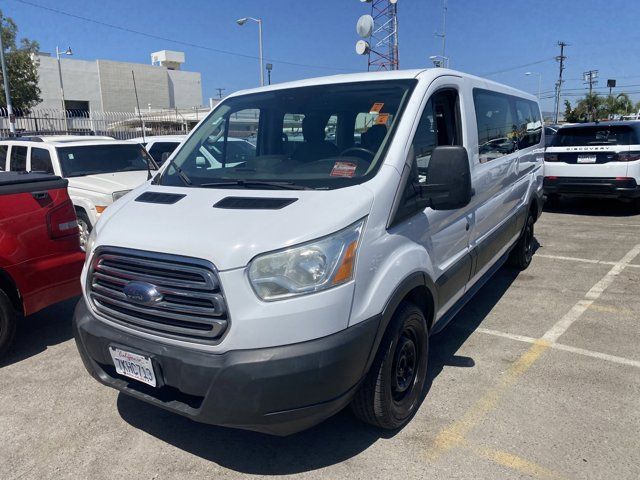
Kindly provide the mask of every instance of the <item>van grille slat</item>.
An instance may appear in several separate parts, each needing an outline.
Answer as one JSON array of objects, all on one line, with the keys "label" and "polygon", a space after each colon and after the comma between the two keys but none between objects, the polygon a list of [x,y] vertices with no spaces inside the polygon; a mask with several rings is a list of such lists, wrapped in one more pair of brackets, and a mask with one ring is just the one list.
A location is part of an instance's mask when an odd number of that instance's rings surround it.
[{"label": "van grille slat", "polygon": [[[219,339],[228,326],[228,314],[225,301],[214,266],[203,260],[110,247],[101,247],[96,251],[92,260],[87,283],[88,295],[94,309],[107,319],[142,331],[180,339],[186,338],[207,343]],[[123,289],[132,281],[148,283],[155,287],[158,297],[155,302],[145,303],[138,299],[134,300],[125,294]]]}]

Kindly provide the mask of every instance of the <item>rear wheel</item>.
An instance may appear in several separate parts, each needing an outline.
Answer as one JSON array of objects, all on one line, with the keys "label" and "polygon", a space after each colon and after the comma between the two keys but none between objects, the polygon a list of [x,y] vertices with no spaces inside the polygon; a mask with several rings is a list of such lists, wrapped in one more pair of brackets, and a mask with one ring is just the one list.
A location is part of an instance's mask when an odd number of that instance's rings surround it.
[{"label": "rear wheel", "polygon": [[371,368],[351,403],[351,407],[356,416],[364,422],[386,429],[396,429],[401,427],[408,421],[418,408],[426,378],[429,342],[426,320],[422,311],[412,303],[404,302],[398,307],[381,343]]},{"label": "rear wheel", "polygon": [[7,351],[14,337],[17,317],[15,310],[10,300],[4,291],[0,290],[0,357]]},{"label": "rear wheel", "polygon": [[560,205],[560,195],[556,194],[548,194],[546,198],[546,205],[551,208],[558,208]]},{"label": "rear wheel", "polygon": [[527,268],[530,264],[532,259],[534,248],[534,224],[535,222],[533,214],[529,212],[526,219],[524,228],[519,239],[510,254],[509,259],[510,265],[518,269],[523,270]]}]

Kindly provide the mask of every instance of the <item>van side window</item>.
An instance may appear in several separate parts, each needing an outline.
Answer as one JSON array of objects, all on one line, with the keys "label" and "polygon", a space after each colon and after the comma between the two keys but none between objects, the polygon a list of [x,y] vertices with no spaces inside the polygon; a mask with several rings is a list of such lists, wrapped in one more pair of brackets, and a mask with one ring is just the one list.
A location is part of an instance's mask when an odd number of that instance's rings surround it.
[{"label": "van side window", "polygon": [[426,172],[433,151],[437,146],[454,145],[462,145],[462,130],[460,120],[458,95],[456,91],[450,89],[437,92],[429,99],[422,113],[412,144],[415,160],[412,165],[408,180],[403,194],[403,198],[394,219],[394,223],[409,217],[421,210],[416,203],[418,193],[415,184],[427,182]]},{"label": "van side window", "polygon": [[49,151],[47,149],[32,147],[31,152],[31,171],[35,171],[52,174],[54,173],[51,159]]},{"label": "van side window", "polygon": [[480,164],[512,153],[516,150],[517,132],[511,109],[511,98],[507,95],[480,89],[474,89],[474,101],[478,133],[479,155]]},{"label": "van side window", "polygon": [[26,171],[27,147],[13,145],[11,149],[10,158],[10,170],[13,171],[22,172]]},{"label": "van side window", "polygon": [[534,102],[522,99],[517,99],[514,101],[516,120],[517,118],[518,142],[518,148],[523,149],[531,146],[536,145],[540,142],[542,130],[542,122],[538,105]]},{"label": "van side window", "polygon": [[432,95],[424,109],[412,143],[416,160],[416,165],[420,182],[424,183],[426,179],[426,171],[432,152],[437,146],[454,145],[462,145],[462,138],[459,118],[458,99],[457,91],[452,90],[443,90]]},{"label": "van side window", "polygon": [[5,169],[6,161],[8,150],[8,145],[0,145],[0,171],[4,171]]}]

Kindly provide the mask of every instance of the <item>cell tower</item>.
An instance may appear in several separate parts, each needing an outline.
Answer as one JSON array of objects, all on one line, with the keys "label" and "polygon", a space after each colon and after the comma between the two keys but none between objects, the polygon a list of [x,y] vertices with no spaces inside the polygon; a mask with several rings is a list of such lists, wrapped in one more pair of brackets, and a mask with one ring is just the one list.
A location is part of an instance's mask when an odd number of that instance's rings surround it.
[{"label": "cell tower", "polygon": [[361,16],[357,23],[356,31],[363,39],[356,42],[356,52],[360,55],[368,55],[368,71],[383,70],[399,70],[398,42],[397,0],[359,0],[363,3],[371,3],[371,14]]}]

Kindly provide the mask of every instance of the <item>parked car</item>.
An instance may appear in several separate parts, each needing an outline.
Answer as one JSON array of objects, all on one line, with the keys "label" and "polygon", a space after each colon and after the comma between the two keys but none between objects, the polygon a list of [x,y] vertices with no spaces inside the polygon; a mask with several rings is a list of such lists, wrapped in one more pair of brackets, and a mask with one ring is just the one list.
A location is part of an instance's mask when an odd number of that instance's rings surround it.
[{"label": "parked car", "polygon": [[640,206],[640,121],[611,122],[578,124],[562,127],[557,131],[552,144],[545,151],[545,170],[544,189],[549,201],[554,204],[563,196],[584,196],[630,199]]},{"label": "parked car", "polygon": [[155,136],[138,137],[131,140],[132,141],[140,144],[145,147],[147,151],[158,165],[162,165],[167,157],[171,154],[186,137],[186,135],[161,135]]},{"label": "parked car", "polygon": [[97,220],[107,207],[134,188],[145,182],[157,167],[147,152],[139,145],[106,137],[78,136],[35,136],[0,140],[0,169],[17,172],[34,171],[53,174],[66,178],[69,182],[69,194],[76,210],[80,232],[80,243],[83,248]]},{"label": "parked car", "polygon": [[0,356],[7,351],[13,338],[18,318],[23,315],[29,315],[55,303],[80,294],[80,274],[85,257],[79,246],[79,235],[75,211],[67,192],[67,181],[55,176],[36,173],[16,173],[0,172]]},{"label": "parked car", "polygon": [[[541,211],[543,145],[541,113],[535,96],[457,71],[438,69],[353,74],[286,83],[238,93],[225,98],[186,139],[157,176],[105,212],[87,244],[88,256],[82,276],[84,295],[74,314],[74,329],[81,358],[94,379],[134,397],[201,422],[285,435],[313,426],[350,403],[359,418],[381,428],[394,429],[406,424],[418,407],[426,380],[430,333],[439,332],[507,259],[518,269],[527,268],[534,252],[534,225]],[[239,162],[221,151],[218,165],[202,165],[202,145],[245,133],[248,118],[257,132],[256,155]],[[305,114],[304,140],[291,155],[284,154],[283,115]],[[356,117],[376,111],[375,119],[356,142]],[[325,137],[329,117],[335,116],[336,144]],[[503,138],[509,138],[512,146],[506,153]]]}]

